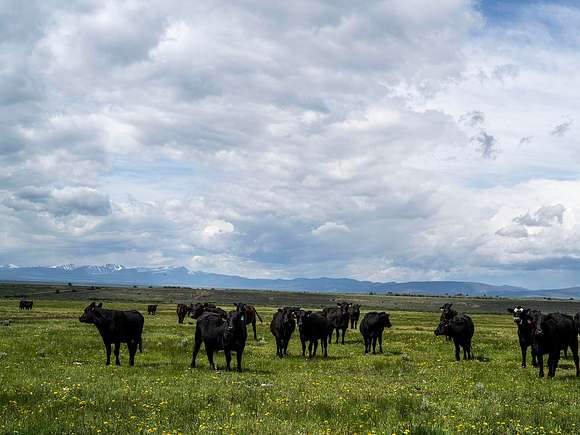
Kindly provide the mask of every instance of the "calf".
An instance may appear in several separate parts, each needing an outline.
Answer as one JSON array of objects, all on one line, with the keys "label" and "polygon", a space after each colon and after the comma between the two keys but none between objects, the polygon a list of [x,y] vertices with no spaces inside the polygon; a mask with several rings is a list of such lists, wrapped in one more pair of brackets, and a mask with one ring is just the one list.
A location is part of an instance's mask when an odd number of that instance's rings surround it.
[{"label": "calf", "polygon": [[560,357],[560,351],[570,346],[576,369],[576,376],[580,376],[580,372],[578,350],[578,332],[573,318],[569,315],[558,313],[552,313],[547,315],[539,317],[534,325],[534,345],[538,359],[539,373],[540,378],[544,376],[543,363],[543,355],[548,353],[548,377],[554,377]]},{"label": "calf", "polygon": [[282,357],[288,354],[287,350],[289,341],[293,332],[294,332],[296,324],[294,318],[294,311],[286,309],[279,309],[274,315],[270,325],[270,329],[276,340],[277,351],[276,353],[278,357]]},{"label": "calf", "polygon": [[94,324],[97,328],[103,340],[106,350],[106,365],[110,365],[111,348],[111,344],[115,344],[114,352],[116,360],[116,365],[120,365],[119,355],[120,343],[127,343],[130,356],[129,364],[133,367],[135,354],[138,346],[141,353],[142,351],[142,334],[144,322],[144,318],[141,313],[135,310],[128,311],[110,310],[102,308],[102,303],[96,305],[93,301],[84,311],[78,321],[85,323]]},{"label": "calf", "polygon": [[535,368],[537,365],[537,356],[533,343],[534,321],[541,315],[541,311],[526,309],[520,306],[513,308],[508,308],[507,311],[513,314],[513,319],[517,326],[518,337],[521,350],[521,354],[522,358],[521,367],[526,368],[526,358],[527,348],[531,346],[532,364]]},{"label": "calf", "polygon": [[357,328],[357,324],[359,320],[360,316],[360,304],[353,304],[349,309],[349,316],[351,325],[351,329],[355,329]]},{"label": "calf", "polygon": [[207,303],[196,303],[190,305],[190,316],[194,319],[198,319],[202,314],[207,313],[213,313],[218,315],[225,319],[227,317],[228,313],[224,310],[212,304],[206,302]]},{"label": "calf", "polygon": [[305,356],[306,341],[308,342],[309,358],[315,357],[318,345],[318,339],[320,341],[324,357],[327,357],[328,335],[332,331],[332,327],[326,317],[323,313],[314,313],[311,311],[300,310],[297,314],[300,337],[302,348],[302,355]]},{"label": "calf", "polygon": [[178,324],[182,324],[185,318],[190,311],[190,307],[188,305],[179,303],[181,304],[177,304],[177,308],[176,311],[178,319]]},{"label": "calf", "polygon": [[236,310],[228,314],[226,320],[216,313],[204,313],[197,320],[195,335],[195,342],[192,355],[191,367],[194,368],[196,363],[196,357],[203,341],[210,366],[215,370],[215,365],[213,359],[213,354],[220,350],[224,350],[226,361],[226,370],[230,372],[231,354],[232,351],[236,352],[237,360],[237,371],[242,372],[242,357],[247,338],[246,319],[246,310],[244,304],[236,304]]},{"label": "calf", "polygon": [[365,355],[370,351],[372,341],[372,353],[376,354],[376,344],[378,338],[380,353],[383,353],[382,344],[382,335],[385,327],[389,328],[392,326],[390,321],[389,314],[382,312],[369,312],[364,317],[360,326],[360,331],[363,337],[365,348]]},{"label": "calf", "polygon": [[31,310],[33,306],[33,301],[29,300],[21,300],[20,302],[19,309],[22,310]]},{"label": "calf", "polygon": [[147,310],[149,315],[155,315],[158,305],[148,305]]},{"label": "calf", "polygon": [[329,333],[328,342],[329,344],[332,340],[332,336],[335,329],[336,331],[336,344],[338,344],[341,329],[342,331],[342,343],[344,346],[344,339],[346,331],[349,325],[349,308],[351,304],[345,302],[343,303],[337,303],[337,307],[324,308],[322,312],[326,317],[331,326]]},{"label": "calf", "polygon": [[460,347],[462,347],[464,352],[464,359],[472,359],[471,348],[472,339],[474,332],[474,325],[472,319],[467,315],[459,313],[451,308],[452,304],[447,304],[440,317],[440,322],[435,332],[436,336],[444,335],[452,337],[455,347],[455,357],[458,362],[460,359]]}]

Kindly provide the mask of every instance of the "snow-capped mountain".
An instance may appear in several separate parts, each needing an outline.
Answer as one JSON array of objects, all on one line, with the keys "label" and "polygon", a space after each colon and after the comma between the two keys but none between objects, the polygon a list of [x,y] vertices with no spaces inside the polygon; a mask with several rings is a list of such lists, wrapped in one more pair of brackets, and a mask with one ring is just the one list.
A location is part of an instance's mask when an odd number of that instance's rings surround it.
[{"label": "snow-capped mountain", "polygon": [[19,267],[14,265],[0,266],[0,281],[53,282],[87,284],[166,286],[260,289],[277,290],[366,293],[370,291],[377,293],[447,294],[452,295],[457,294],[524,297],[543,297],[580,298],[580,287],[562,289],[536,290],[504,285],[500,286],[474,282],[448,281],[388,282],[384,283],[341,278],[254,279],[237,276],[217,274],[200,271],[193,271],[181,266],[137,267],[131,267],[115,264],[77,266],[70,264],[49,267]]}]

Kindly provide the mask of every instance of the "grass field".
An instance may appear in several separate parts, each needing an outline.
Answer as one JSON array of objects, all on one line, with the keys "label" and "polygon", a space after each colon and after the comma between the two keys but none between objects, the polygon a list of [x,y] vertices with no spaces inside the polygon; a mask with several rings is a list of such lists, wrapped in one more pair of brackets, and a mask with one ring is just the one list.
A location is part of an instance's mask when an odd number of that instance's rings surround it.
[{"label": "grass field", "polygon": [[[96,328],[77,321],[87,301],[36,300],[32,312],[17,312],[17,299],[0,299],[0,319],[12,318],[12,325],[0,327],[0,433],[395,433],[399,434],[480,433],[578,433],[580,424],[580,379],[575,378],[572,360],[562,360],[555,379],[538,379],[535,368],[521,369],[515,327],[509,315],[475,314],[474,361],[454,362],[452,344],[433,334],[439,316],[438,312],[391,311],[392,328],[384,333],[384,354],[364,356],[359,331],[349,330],[346,345],[329,345],[329,358],[304,359],[300,356],[298,335],[294,335],[289,349],[291,356],[282,360],[275,357],[275,343],[268,327],[274,308],[256,307],[264,320],[258,331],[259,342],[249,337],[244,358],[244,373],[210,370],[203,349],[198,358],[198,369],[189,369],[194,333],[193,323],[177,324],[174,304],[160,305],[160,316],[145,316],[143,354],[137,354],[135,367],[128,368],[128,353],[125,346],[121,350],[122,367],[106,366],[104,347]],[[146,310],[142,303],[104,303],[109,308]],[[221,353],[216,360],[221,369],[226,364]]]}]

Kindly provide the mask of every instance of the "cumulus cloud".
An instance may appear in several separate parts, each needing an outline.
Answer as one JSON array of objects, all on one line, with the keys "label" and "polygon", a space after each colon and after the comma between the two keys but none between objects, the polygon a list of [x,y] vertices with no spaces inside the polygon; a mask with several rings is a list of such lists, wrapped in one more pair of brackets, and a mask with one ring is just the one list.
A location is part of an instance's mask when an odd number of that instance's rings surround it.
[{"label": "cumulus cloud", "polygon": [[[578,189],[568,168],[579,156],[568,127],[554,135],[552,107],[561,107],[562,113],[575,113],[570,96],[580,85],[574,73],[580,65],[545,29],[545,10],[532,5],[505,28],[484,17],[470,0],[441,0],[434,9],[428,0],[355,3],[298,1],[274,7],[265,2],[165,2],[4,2],[0,8],[0,216],[0,263],[43,264],[86,262],[137,264],[183,264],[200,269],[262,276],[347,275],[359,278],[402,279],[479,278],[525,280],[509,273],[527,262],[542,267],[542,259],[575,258],[570,241],[577,239],[576,208],[536,210],[539,204],[573,204]],[[574,15],[558,24],[566,36],[574,35],[578,24]],[[552,68],[546,70],[544,53],[550,53]],[[565,16],[554,5],[548,16]]]}]

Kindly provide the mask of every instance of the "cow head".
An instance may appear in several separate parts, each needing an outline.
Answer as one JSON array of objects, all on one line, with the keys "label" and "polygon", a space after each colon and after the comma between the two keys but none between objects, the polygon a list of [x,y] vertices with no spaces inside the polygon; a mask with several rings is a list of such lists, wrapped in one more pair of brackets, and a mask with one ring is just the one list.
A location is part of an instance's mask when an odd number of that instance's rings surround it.
[{"label": "cow head", "polygon": [[308,311],[300,310],[297,313],[297,322],[300,329],[302,329],[306,320],[312,313],[312,311]]},{"label": "cow head", "polygon": [[448,330],[449,326],[449,321],[445,319],[442,319],[439,324],[434,333],[436,336],[447,335]]},{"label": "cow head", "polygon": [[204,305],[206,304],[202,304],[198,302],[199,303],[192,303],[190,307],[190,317],[194,319],[197,319],[204,311],[205,310]]},{"label": "cow head", "polygon": [[447,319],[448,320],[457,315],[457,312],[453,309],[452,308],[453,303],[445,303],[444,305],[440,307],[441,314],[440,319],[441,320]]},{"label": "cow head", "polygon": [[390,328],[392,325],[390,321],[390,317],[388,313],[382,312],[380,313],[379,314],[379,320],[380,324],[388,328]]},{"label": "cow head", "polygon": [[102,307],[102,303],[96,304],[93,302],[88,306],[86,307],[83,313],[79,318],[79,321],[83,323],[97,324],[101,318],[100,310]]},{"label": "cow head", "polygon": [[524,308],[520,306],[516,306],[515,308],[508,308],[507,311],[513,314],[513,319],[515,324],[521,325],[525,320],[525,319],[529,313],[529,309],[524,309]]},{"label": "cow head", "polygon": [[245,304],[240,303],[236,305],[236,310],[229,313],[225,321],[224,340],[227,342],[233,338],[237,331],[245,331],[246,325],[246,309]]}]

